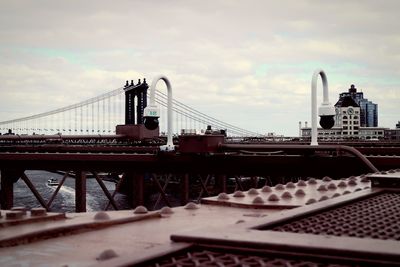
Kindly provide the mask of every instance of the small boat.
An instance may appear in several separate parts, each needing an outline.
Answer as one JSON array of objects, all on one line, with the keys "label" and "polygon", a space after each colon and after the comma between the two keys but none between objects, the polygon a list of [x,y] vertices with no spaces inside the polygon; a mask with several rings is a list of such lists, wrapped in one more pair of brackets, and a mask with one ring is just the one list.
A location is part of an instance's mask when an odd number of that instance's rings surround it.
[{"label": "small boat", "polygon": [[52,186],[58,186],[59,184],[58,180],[56,178],[52,178],[47,181],[47,185]]}]

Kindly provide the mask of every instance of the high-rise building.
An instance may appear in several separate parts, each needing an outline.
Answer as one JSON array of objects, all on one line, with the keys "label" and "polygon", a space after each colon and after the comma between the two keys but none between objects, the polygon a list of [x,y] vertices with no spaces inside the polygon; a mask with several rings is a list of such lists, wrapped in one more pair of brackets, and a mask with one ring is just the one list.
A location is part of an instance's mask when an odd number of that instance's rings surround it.
[{"label": "high-rise building", "polygon": [[353,85],[351,85],[347,92],[342,92],[344,93],[339,94],[339,99],[335,106],[337,108],[339,108],[345,97],[351,97],[360,108],[360,127],[378,127],[378,105],[370,101],[366,98],[364,98],[363,92],[357,92],[357,88]]}]

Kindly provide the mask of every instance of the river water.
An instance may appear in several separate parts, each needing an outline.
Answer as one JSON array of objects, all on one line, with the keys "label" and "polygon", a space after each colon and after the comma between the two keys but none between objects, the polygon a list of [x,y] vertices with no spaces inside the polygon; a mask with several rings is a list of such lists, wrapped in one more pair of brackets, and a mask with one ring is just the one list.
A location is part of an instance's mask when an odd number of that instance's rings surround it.
[{"label": "river water", "polygon": [[[59,191],[51,206],[51,211],[56,212],[75,212],[75,178],[68,177]],[[53,186],[47,185],[47,180],[54,178],[61,182],[63,175],[49,172],[32,170],[33,171],[25,171],[25,173],[29,178],[45,201],[48,202],[52,195],[58,186]],[[108,200],[97,182],[95,178],[87,178],[86,188],[87,192],[86,204],[87,211],[96,211],[103,210],[107,204]],[[28,208],[40,207],[40,204],[22,179],[19,179],[14,185],[14,207],[19,206],[24,206]],[[128,208],[126,198],[125,196],[117,193],[115,198],[119,208]],[[112,182],[102,180],[111,194],[114,192],[116,184]],[[110,205],[111,211],[113,209]]]}]

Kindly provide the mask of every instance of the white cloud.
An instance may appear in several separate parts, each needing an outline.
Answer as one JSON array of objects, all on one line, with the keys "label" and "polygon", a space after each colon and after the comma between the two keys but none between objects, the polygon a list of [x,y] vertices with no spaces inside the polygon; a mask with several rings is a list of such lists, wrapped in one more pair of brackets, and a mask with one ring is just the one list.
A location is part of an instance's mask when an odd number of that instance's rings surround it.
[{"label": "white cloud", "polygon": [[298,121],[309,120],[309,91],[311,76],[315,68],[324,67],[329,79],[331,102],[336,102],[339,93],[346,90],[352,82],[364,90],[366,97],[379,104],[380,120],[384,126],[393,127],[398,120],[400,97],[397,92],[400,84],[400,33],[397,26],[399,2],[353,1],[316,2],[312,1],[186,1],[120,1],[116,4],[108,1],[22,1],[0,2],[0,121],[18,116],[43,111],[99,94],[122,85],[126,79],[151,78],[160,73],[167,75],[173,84],[174,95],[185,103],[230,123],[260,132],[276,132],[291,135],[297,135]]}]

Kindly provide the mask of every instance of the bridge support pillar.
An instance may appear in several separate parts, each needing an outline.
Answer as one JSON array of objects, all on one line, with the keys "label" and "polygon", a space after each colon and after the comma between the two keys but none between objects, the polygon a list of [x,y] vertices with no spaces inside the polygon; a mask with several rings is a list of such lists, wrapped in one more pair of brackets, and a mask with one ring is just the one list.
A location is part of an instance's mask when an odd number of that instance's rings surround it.
[{"label": "bridge support pillar", "polygon": [[86,212],[86,173],[82,171],[79,170],[75,172],[75,208],[76,212]]},{"label": "bridge support pillar", "polygon": [[1,173],[1,193],[0,195],[1,209],[11,209],[11,208],[13,205],[13,184],[12,180],[8,177],[7,178],[6,172],[2,170]]},{"label": "bridge support pillar", "polygon": [[215,177],[215,188],[219,194],[220,193],[223,192],[227,192],[227,186],[226,179],[226,175],[218,174]]},{"label": "bridge support pillar", "polygon": [[140,205],[144,205],[144,175],[142,174],[134,173],[133,176],[132,184],[133,188],[132,187],[133,196],[131,202],[133,207],[136,207]]},{"label": "bridge support pillar", "polygon": [[189,174],[185,173],[181,178],[181,205],[186,205],[189,200]]},{"label": "bridge support pillar", "polygon": [[18,180],[21,176],[23,172],[23,171],[18,170],[2,169],[1,172],[1,184],[0,201],[1,209],[11,209],[13,206],[13,184],[18,181]]},{"label": "bridge support pillar", "polygon": [[129,205],[133,208],[134,208],[140,205],[144,205],[144,175],[142,174],[136,173],[132,171],[127,171],[124,175],[124,179],[125,181],[122,187],[122,188],[121,192],[125,193],[128,197]]}]

